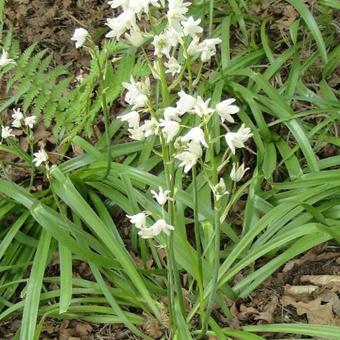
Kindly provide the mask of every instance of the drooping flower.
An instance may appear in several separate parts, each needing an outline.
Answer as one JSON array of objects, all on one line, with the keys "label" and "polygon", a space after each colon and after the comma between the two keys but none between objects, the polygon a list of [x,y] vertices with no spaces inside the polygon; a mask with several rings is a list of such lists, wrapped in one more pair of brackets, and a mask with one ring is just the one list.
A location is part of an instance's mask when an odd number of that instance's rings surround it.
[{"label": "drooping flower", "polygon": [[164,110],[164,120],[170,121],[173,120],[179,122],[181,121],[181,118],[179,116],[180,114],[178,109],[173,107],[166,107]]},{"label": "drooping flower", "polygon": [[221,177],[219,181],[213,188],[213,193],[216,199],[216,200],[220,200],[224,195],[228,194],[228,191],[226,190],[226,186],[223,178]]},{"label": "drooping flower", "polygon": [[225,135],[225,139],[232,153],[235,154],[236,150],[234,149],[238,148],[241,148],[245,146],[245,143],[252,135],[250,128],[245,127],[245,126],[243,123],[237,132],[229,132]]},{"label": "drooping flower", "polygon": [[86,40],[86,39],[89,35],[88,31],[86,29],[82,28],[76,28],[73,35],[71,38],[72,41],[75,41],[75,47],[78,48],[82,47],[84,44]]},{"label": "drooping flower", "polygon": [[162,127],[162,131],[166,140],[166,143],[170,143],[176,136],[178,133],[180,129],[180,125],[177,121],[165,120],[161,120],[159,126]]},{"label": "drooping flower", "polygon": [[198,50],[201,54],[201,61],[204,62],[210,61],[211,57],[215,55],[216,53],[216,45],[221,43],[222,40],[218,38],[213,38],[215,39],[207,39],[200,43],[198,47]]},{"label": "drooping flower", "polygon": [[185,141],[193,141],[198,144],[200,144],[206,147],[208,147],[207,143],[205,139],[203,130],[199,127],[194,127],[187,132],[187,134],[182,137],[182,140]]},{"label": "drooping flower", "polygon": [[2,54],[0,58],[0,67],[2,67],[6,66],[10,64],[16,64],[16,62],[12,59],[8,58],[8,53],[4,48],[2,51]]},{"label": "drooping flower", "polygon": [[243,164],[240,166],[239,167],[237,163],[233,163],[233,166],[230,175],[231,179],[236,182],[240,181],[243,177],[245,173],[249,170],[249,168],[245,168],[245,165]]},{"label": "drooping flower", "polygon": [[183,32],[185,36],[189,36],[194,37],[198,34],[202,33],[203,32],[203,28],[199,26],[201,19],[194,20],[194,19],[192,16],[183,21],[181,23],[183,27]]},{"label": "drooping flower", "polygon": [[180,91],[178,94],[180,98],[177,102],[176,104],[176,108],[180,114],[181,115],[182,115],[192,110],[196,103],[196,98],[192,96],[187,94],[183,91]]},{"label": "drooping flower", "polygon": [[149,214],[146,212],[142,212],[134,215],[126,215],[129,219],[131,223],[135,225],[136,228],[140,229],[146,227],[146,219]]},{"label": "drooping flower", "polygon": [[153,135],[158,135],[159,133],[159,122],[153,117],[152,116],[150,120],[145,120],[143,125],[142,125],[139,127],[143,130],[145,138],[146,138]]},{"label": "drooping flower", "polygon": [[209,107],[210,98],[207,100],[205,101],[201,98],[203,97],[198,96],[196,99],[196,101],[195,105],[193,109],[193,113],[197,114],[199,117],[203,118],[209,116],[214,110],[210,108]]},{"label": "drooping flower", "polygon": [[1,132],[1,136],[3,139],[7,139],[7,138],[15,136],[12,133],[12,129],[8,126],[2,126]]},{"label": "drooping flower", "polygon": [[110,30],[106,35],[107,38],[114,38],[119,39],[120,36],[128,30],[132,28],[132,27],[136,27],[136,20],[135,13],[130,9],[125,9],[121,14],[116,17],[112,18],[108,18],[106,21],[106,25],[110,28]]},{"label": "drooping flower", "polygon": [[165,205],[168,200],[170,191],[169,190],[165,190],[165,192],[162,187],[159,187],[159,192],[157,192],[153,190],[150,191],[153,197],[157,200],[158,204],[163,205],[161,206]]},{"label": "drooping flower", "polygon": [[189,56],[193,56],[199,53],[200,53],[199,46],[199,38],[198,36],[194,36],[193,39],[189,45],[187,49],[187,53]]},{"label": "drooping flower", "polygon": [[142,127],[139,127],[135,128],[127,129],[130,134],[130,138],[134,140],[141,141],[145,139],[144,131]]},{"label": "drooping flower", "polygon": [[173,226],[167,223],[164,219],[161,219],[156,221],[153,225],[149,227],[141,228],[141,229],[138,233],[142,238],[147,239],[152,238],[159,235],[162,231],[163,232],[168,235],[170,235],[170,232],[175,229],[174,228]]},{"label": "drooping flower", "polygon": [[130,112],[120,116],[117,118],[128,123],[128,126],[133,129],[135,129],[139,127],[140,120],[140,116],[138,112],[136,111],[132,111]]},{"label": "drooping flower", "polygon": [[164,55],[168,58],[170,58],[170,52],[172,45],[170,40],[169,40],[167,35],[166,32],[158,35],[155,35],[152,44],[153,44],[155,49],[154,54],[156,56],[160,58]]},{"label": "drooping flower", "polygon": [[137,28],[133,28],[130,30],[130,34],[126,33],[124,35],[129,44],[130,44],[135,47],[140,47],[144,42],[144,37],[141,31]]},{"label": "drooping flower", "polygon": [[166,61],[165,64],[166,69],[165,73],[170,73],[173,77],[176,74],[180,73],[181,69],[181,67],[176,58],[172,57],[170,57],[167,63]]},{"label": "drooping flower", "polygon": [[237,100],[233,98],[231,98],[221,102],[216,105],[216,110],[220,117],[222,122],[226,121],[225,120],[231,123],[234,123],[234,119],[233,119],[232,115],[238,112],[239,112],[239,107],[235,105],[231,105]]},{"label": "drooping flower", "polygon": [[13,112],[12,117],[13,121],[11,125],[16,128],[20,128],[22,123],[21,122],[24,117],[23,113],[22,113],[20,108],[16,109],[13,109]]},{"label": "drooping flower", "polygon": [[197,164],[198,159],[202,156],[202,149],[199,143],[193,141],[191,142],[190,142],[186,150],[180,153],[175,155],[176,156],[174,157],[183,162],[178,166],[183,166],[184,168],[184,172],[186,173],[196,164]]},{"label": "drooping flower", "polygon": [[123,86],[128,90],[125,96],[125,100],[128,104],[132,105],[132,109],[134,110],[136,109],[145,107],[147,105],[149,94],[150,96],[150,81],[148,77],[146,77],[144,81],[138,82],[137,83],[134,79],[132,75],[130,78],[130,82],[123,82]]},{"label": "drooping flower", "polygon": [[31,129],[32,129],[34,125],[35,125],[37,121],[37,117],[33,115],[31,116],[29,116],[25,117],[24,122],[25,126],[27,126]]},{"label": "drooping flower", "polygon": [[169,26],[173,28],[178,31],[181,31],[181,21],[185,19],[185,15],[188,11],[187,7],[191,6],[189,2],[183,2],[183,0],[169,0],[168,3],[168,8],[167,17],[169,24]]},{"label": "drooping flower", "polygon": [[41,148],[38,152],[33,154],[34,155],[33,162],[37,167],[41,165],[43,163],[48,161],[48,156],[44,149]]}]

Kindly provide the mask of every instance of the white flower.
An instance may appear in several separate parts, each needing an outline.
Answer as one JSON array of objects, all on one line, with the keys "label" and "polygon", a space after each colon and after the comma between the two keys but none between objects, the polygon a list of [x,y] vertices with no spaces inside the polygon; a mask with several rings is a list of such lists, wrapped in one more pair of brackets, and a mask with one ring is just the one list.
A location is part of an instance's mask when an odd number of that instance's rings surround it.
[{"label": "white flower", "polygon": [[173,120],[179,122],[181,121],[181,118],[179,116],[180,114],[178,109],[173,107],[168,107],[164,109],[164,120],[168,121]]},{"label": "white flower", "polygon": [[246,128],[244,124],[243,123],[237,132],[229,132],[225,135],[225,139],[232,153],[235,154],[235,149],[237,148],[241,148],[245,146],[245,143],[252,135],[250,128]]},{"label": "white flower", "polygon": [[221,43],[221,39],[217,38],[213,39],[207,39],[203,41],[203,42],[199,44],[198,49],[201,54],[201,60],[202,62],[206,62],[210,60],[212,56],[214,56],[216,53],[216,45]]},{"label": "white flower", "polygon": [[188,9],[187,7],[190,6],[190,2],[184,2],[181,0],[169,0],[168,3],[168,7],[169,9],[167,15],[169,26],[180,32],[181,28],[180,22],[185,19],[185,18],[184,14],[187,13]]},{"label": "white flower", "polygon": [[128,113],[117,117],[121,120],[127,122],[129,127],[133,129],[135,129],[139,127],[140,120],[140,116],[138,112],[136,111],[132,111]]},{"label": "white flower", "polygon": [[152,226],[144,228],[141,229],[138,233],[142,238],[147,239],[152,238],[159,235],[162,231],[163,232],[168,235],[170,235],[170,231],[174,230],[174,227],[171,225],[166,223],[166,221],[162,219],[160,219],[155,222]]},{"label": "white flower", "polygon": [[226,121],[225,120],[231,123],[235,122],[234,121],[233,117],[231,115],[235,114],[235,113],[239,112],[239,107],[235,105],[230,105],[236,101],[234,98],[230,98],[221,102],[216,105],[216,110],[220,117],[222,122]]},{"label": "white flower", "polygon": [[128,90],[125,96],[125,101],[129,104],[133,106],[132,109],[142,108],[145,107],[148,101],[148,97],[150,94],[150,81],[148,77],[142,82],[136,82],[133,77],[134,76],[131,76],[130,81],[130,83],[124,82],[122,85]]},{"label": "white flower", "polygon": [[152,116],[150,120],[145,120],[143,125],[142,125],[139,127],[143,130],[145,138],[146,138],[153,135],[158,135],[159,133],[159,122],[154,118]]},{"label": "white flower", "polygon": [[164,55],[168,58],[170,58],[170,50],[172,46],[172,45],[166,33],[162,33],[154,36],[154,39],[152,43],[153,44],[155,49],[154,54],[155,55],[160,58]]},{"label": "white flower", "polygon": [[199,143],[206,147],[208,147],[208,146],[205,140],[204,133],[202,129],[198,127],[197,127],[190,129],[187,133],[187,134],[182,137],[182,141],[194,141],[194,142],[199,144]]},{"label": "white flower", "polygon": [[209,107],[210,98],[206,101],[203,100],[202,97],[198,96],[196,100],[195,107],[194,105],[193,112],[196,114],[201,118],[209,116],[214,110],[210,108]]},{"label": "white flower", "polygon": [[243,177],[245,173],[249,170],[249,168],[245,168],[245,166],[243,163],[239,168],[237,163],[233,163],[233,166],[230,175],[231,179],[236,182],[240,181]]},{"label": "white flower", "polygon": [[165,67],[167,68],[165,72],[165,73],[169,73],[173,76],[181,71],[181,67],[177,60],[173,57],[170,57],[168,61],[168,62],[165,63]]},{"label": "white flower", "polygon": [[40,149],[38,152],[33,154],[34,156],[33,162],[37,167],[39,166],[43,163],[48,161],[48,156],[44,149]]},{"label": "white flower", "polygon": [[141,141],[145,139],[144,131],[142,127],[138,127],[136,128],[128,129],[128,131],[130,134],[130,138],[134,140]]},{"label": "white flower", "polygon": [[169,190],[165,190],[164,192],[162,187],[159,187],[159,192],[157,193],[156,191],[152,190],[150,191],[154,198],[157,200],[158,204],[163,205],[161,206],[165,205],[168,200],[169,197],[168,196],[170,192]]},{"label": "white flower", "polygon": [[200,52],[199,47],[199,38],[198,36],[194,36],[193,39],[189,45],[187,49],[187,53],[189,56],[193,56],[198,53]]},{"label": "white flower", "polygon": [[3,49],[2,54],[0,58],[0,67],[2,67],[6,66],[10,64],[16,64],[16,62],[12,59],[8,58],[8,53],[7,51]]},{"label": "white flower", "polygon": [[29,116],[24,119],[24,123],[26,127],[27,125],[31,130],[33,127],[36,123],[37,117],[33,115],[31,116]]},{"label": "white flower", "polygon": [[1,132],[1,136],[3,139],[7,139],[7,138],[15,136],[12,133],[12,129],[8,126],[2,126]]},{"label": "white flower", "polygon": [[117,8],[121,6],[124,10],[127,9],[129,4],[130,0],[112,0],[108,1],[108,4],[113,8]]},{"label": "white flower", "polygon": [[134,215],[126,215],[129,219],[131,223],[135,225],[136,228],[140,229],[145,227],[146,225],[146,219],[148,215],[148,213],[146,212],[142,212]]},{"label": "white flower", "polygon": [[135,47],[139,47],[140,46],[144,43],[144,39],[143,35],[139,29],[133,28],[130,30],[130,34],[126,33],[125,32],[125,37],[130,44]]},{"label": "white flower", "polygon": [[183,31],[185,36],[189,36],[194,37],[198,34],[202,33],[203,32],[203,28],[199,26],[201,19],[194,20],[194,19],[192,16],[181,22],[181,23],[183,27]]},{"label": "white flower", "polygon": [[228,191],[226,190],[226,186],[224,181],[222,177],[221,177],[218,184],[215,185],[213,189],[214,196],[216,197],[216,200],[220,200],[224,195],[228,194]]},{"label": "white flower", "polygon": [[193,141],[189,143],[187,150],[175,155],[175,158],[179,159],[179,160],[183,162],[178,166],[184,166],[184,172],[186,173],[196,164],[198,160],[202,155],[202,150],[201,145]]},{"label": "white flower", "polygon": [[130,9],[125,9],[119,16],[112,18],[108,18],[106,22],[106,24],[111,30],[106,35],[107,38],[114,38],[119,39],[120,36],[132,27],[136,27],[136,20],[135,13]]},{"label": "white flower", "polygon": [[196,103],[196,98],[192,96],[187,94],[183,91],[180,91],[178,94],[180,98],[177,102],[176,105],[177,110],[179,111],[180,115],[182,115],[192,110]]},{"label": "white flower", "polygon": [[22,113],[20,108],[16,109],[13,109],[12,120],[13,118],[12,126],[16,128],[20,128],[21,126],[21,120],[24,118],[23,113]]},{"label": "white flower", "polygon": [[75,47],[78,48],[82,47],[84,44],[89,34],[87,30],[83,28],[76,28],[73,35],[71,38],[72,41],[75,41]]},{"label": "white flower", "polygon": [[161,120],[161,122],[158,126],[162,127],[162,131],[166,139],[166,143],[170,143],[175,137],[178,133],[180,129],[180,125],[177,121],[165,120]]}]

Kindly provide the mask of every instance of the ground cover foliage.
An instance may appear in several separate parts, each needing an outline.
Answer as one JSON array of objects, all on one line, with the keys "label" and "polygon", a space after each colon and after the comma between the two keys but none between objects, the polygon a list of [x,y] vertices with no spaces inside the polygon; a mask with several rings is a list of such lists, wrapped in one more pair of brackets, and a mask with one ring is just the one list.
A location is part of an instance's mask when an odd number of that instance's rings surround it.
[{"label": "ground cover foliage", "polygon": [[[263,339],[268,334],[291,334],[332,339],[339,339],[339,321],[336,316],[331,325],[310,325],[299,323],[234,324],[233,302],[249,296],[270,276],[292,259],[327,241],[337,243],[340,239],[340,162],[338,129],[339,115],[339,45],[338,0],[264,2],[230,1],[193,1],[186,16],[201,20],[204,38],[220,38],[216,53],[209,62],[178,57],[184,73],[155,77],[151,69],[155,56],[151,38],[144,40],[144,51],[123,41],[105,38],[108,28],[100,32],[90,32],[99,46],[85,52],[93,56],[81,83],[70,65],[53,66],[50,52],[33,45],[21,49],[10,27],[2,27],[2,47],[15,62],[1,67],[1,125],[10,126],[12,109],[21,107],[26,117],[37,116],[37,122],[33,129],[13,130],[13,135],[0,143],[1,168],[0,193],[0,321],[20,316],[22,321],[15,335],[21,339],[38,339],[47,319],[76,319],[91,323],[122,324],[139,338],[195,339],[205,335],[222,339]],[[162,113],[162,108],[176,105],[179,90],[211,100],[211,108],[229,97],[235,98],[240,110],[232,116],[236,123],[227,126],[235,133],[243,123],[252,131],[245,148],[230,152],[223,136],[227,133],[215,110],[206,122],[192,115],[183,119],[181,132],[200,124],[208,146],[201,160],[185,174],[178,160],[171,158],[173,139],[166,143],[156,135],[131,142],[126,124],[116,117],[132,110],[124,101],[125,91],[121,83],[129,82],[131,74],[138,81],[150,76],[154,107]],[[151,239],[142,239],[126,217],[143,211],[151,212],[154,221],[163,218],[174,227],[169,236],[162,233]],[[159,187],[170,190],[171,199],[161,208],[149,190],[158,191]],[[235,161],[250,168],[238,183],[229,177]],[[40,147],[48,150],[49,168],[32,164]],[[85,263],[87,275],[78,275],[74,263]],[[226,184],[217,200],[216,188],[221,177]],[[165,24],[157,8],[153,13],[162,30]],[[34,138],[35,131],[49,130],[48,137]],[[148,107],[143,114],[148,119]]]}]

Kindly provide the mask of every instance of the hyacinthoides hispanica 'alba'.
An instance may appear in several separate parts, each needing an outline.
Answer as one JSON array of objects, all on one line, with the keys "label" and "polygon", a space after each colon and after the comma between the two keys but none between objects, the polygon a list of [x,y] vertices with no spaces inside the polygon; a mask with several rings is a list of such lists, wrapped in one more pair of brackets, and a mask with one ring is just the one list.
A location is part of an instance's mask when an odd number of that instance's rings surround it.
[{"label": "hyacinthoides hispanica 'alba'", "polygon": [[[195,91],[200,80],[203,64],[211,61],[221,40],[217,38],[210,37],[203,39],[204,31],[200,24],[200,20],[189,15],[190,3],[182,0],[172,0],[168,1],[150,0],[135,1],[129,0],[112,0],[108,3],[120,14],[107,20],[106,24],[110,29],[105,37],[128,43],[141,49],[154,78],[160,85],[162,100],[161,104],[154,100],[154,92],[149,78],[137,79],[131,76],[130,81],[122,84],[126,90],[124,99],[131,109],[118,117],[127,124],[130,139],[141,141],[155,135],[160,139],[166,184],[166,188],[159,187],[158,191],[150,190],[153,197],[159,205],[162,212],[162,218],[151,222],[151,212],[138,212],[134,215],[127,216],[137,229],[140,236],[146,239],[154,238],[158,240],[163,233],[167,238],[168,280],[169,307],[172,330],[176,332],[176,321],[175,304],[179,306],[178,310],[185,316],[184,302],[181,285],[174,254],[173,243],[173,232],[176,228],[175,217],[176,213],[175,166],[183,167],[184,174],[191,174],[193,186],[193,208],[198,270],[197,284],[199,292],[199,300],[202,331],[202,335],[206,334],[208,322],[217,291],[218,272],[220,263],[220,224],[221,200],[227,193],[226,186],[219,172],[235,154],[237,149],[245,146],[245,142],[252,136],[250,129],[243,125],[236,131],[230,131],[226,124],[235,122],[233,117],[239,110],[233,98],[226,99],[218,103],[211,104],[211,99],[196,95]],[[213,193],[214,221],[214,258],[213,275],[209,286],[213,288],[206,302],[204,290],[208,285],[203,283],[201,244],[198,213],[197,174],[198,167],[204,172]],[[220,122],[227,130],[224,139],[229,151],[224,154],[221,164],[217,164],[214,145],[223,136],[213,137],[211,131],[212,117],[218,115]],[[85,29],[76,29],[72,38],[78,48],[84,44],[89,36]],[[234,165],[230,175],[233,181],[239,181],[248,169]],[[144,46],[149,39],[155,60],[151,60]],[[140,18],[148,22],[148,32],[143,31],[138,25]],[[212,30],[213,2],[210,1],[209,35]],[[199,70],[194,76],[192,68],[193,63],[199,63]],[[103,101],[102,105],[107,121],[108,115],[108,105]],[[105,94],[102,88],[101,95],[105,102]],[[157,16],[152,15],[157,11]]]},{"label": "hyacinthoides hispanica 'alba'", "polygon": [[47,169],[48,167],[48,155],[42,147],[36,152],[34,152],[34,138],[33,129],[37,122],[37,117],[34,115],[27,115],[22,112],[20,108],[14,108],[11,116],[12,120],[9,126],[1,126],[0,140],[0,144],[5,142],[16,150],[19,152],[17,153],[24,155],[25,153],[18,144],[16,140],[16,135],[15,131],[21,130],[20,134],[24,133],[27,137],[28,143],[32,159],[31,161],[28,156],[23,158],[28,160],[30,163],[32,168],[29,188],[32,188],[35,172],[35,167],[40,167],[43,163]]}]

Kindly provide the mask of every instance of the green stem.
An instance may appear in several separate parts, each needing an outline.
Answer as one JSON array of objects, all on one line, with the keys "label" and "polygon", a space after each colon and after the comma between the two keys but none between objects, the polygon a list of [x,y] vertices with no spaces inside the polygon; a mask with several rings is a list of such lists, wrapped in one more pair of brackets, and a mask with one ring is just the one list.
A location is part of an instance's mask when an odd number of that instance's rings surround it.
[{"label": "green stem", "polygon": [[109,127],[110,129],[110,118],[109,109],[107,103],[106,92],[105,94],[106,89],[104,87],[105,77],[99,57],[98,52],[96,48],[94,48],[94,54],[98,68],[99,76],[100,80],[99,89],[99,93],[101,100],[101,104],[104,115],[105,135],[106,142],[107,148],[107,166],[104,178],[105,179],[107,178],[110,172],[111,168],[111,141]]},{"label": "green stem", "polygon": [[212,31],[213,22],[214,10],[214,0],[210,0],[209,15],[209,35],[211,35]]},{"label": "green stem", "polygon": [[[221,209],[220,202],[214,195],[214,226],[215,230],[214,235],[214,262],[212,278],[212,289],[211,293],[209,297],[208,304],[206,309],[204,318],[203,323],[201,336],[204,337],[206,333],[208,328],[208,324],[209,320],[215,300],[217,291],[218,281],[218,276],[220,264],[220,215]],[[216,186],[218,182],[218,171],[215,158],[214,151],[214,147],[213,143],[210,139],[207,123],[204,126],[205,131],[205,135],[208,141],[209,147],[208,146],[209,159],[211,166],[211,175],[212,185]]]},{"label": "green stem", "polygon": [[[168,238],[168,251],[169,275],[170,290],[173,291],[173,288],[175,288],[179,302],[180,308],[184,316],[185,314],[185,308],[184,301],[180,279],[176,264],[174,253],[173,240],[173,231]],[[161,134],[160,136],[162,147],[163,164],[164,164],[166,180],[167,190],[170,190],[170,197],[174,197],[174,187],[175,187],[173,170],[172,162],[170,162],[168,149],[163,135]],[[175,214],[175,207],[173,201],[169,200],[168,203],[168,208],[169,224],[174,226]],[[174,313],[175,302],[173,298],[170,302],[171,305],[170,308]],[[171,293],[170,296],[174,297]]]},{"label": "green stem", "polygon": [[202,258],[202,249],[201,245],[199,225],[198,212],[198,200],[197,181],[196,166],[193,166],[192,170],[193,186],[193,193],[194,215],[194,221],[195,239],[195,243],[197,255],[198,273],[198,277],[197,281],[199,292],[200,306],[200,310],[201,322],[203,326],[204,310],[204,294],[203,281]]}]

